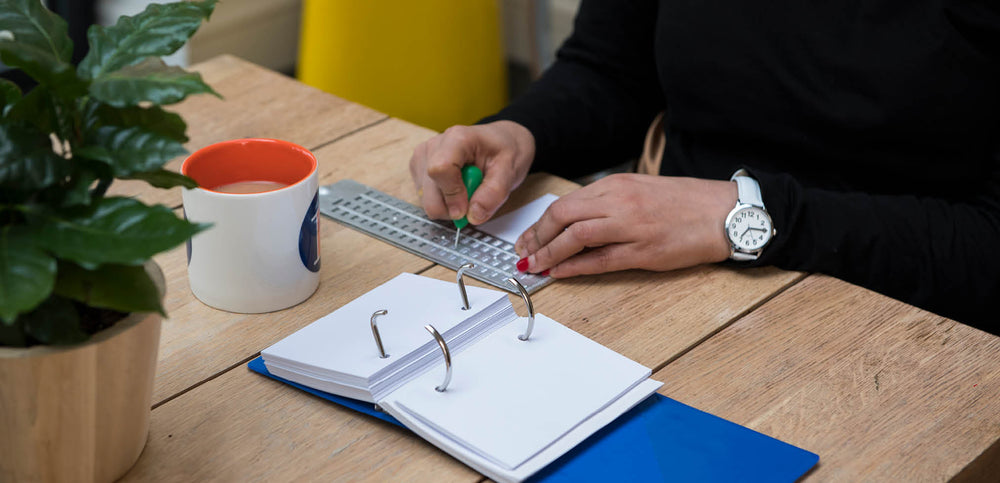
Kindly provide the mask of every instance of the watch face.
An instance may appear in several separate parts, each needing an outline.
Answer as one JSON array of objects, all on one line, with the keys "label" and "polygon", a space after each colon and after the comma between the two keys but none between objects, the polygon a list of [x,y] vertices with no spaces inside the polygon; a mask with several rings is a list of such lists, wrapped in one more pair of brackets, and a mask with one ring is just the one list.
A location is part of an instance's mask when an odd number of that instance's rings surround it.
[{"label": "watch face", "polygon": [[744,251],[755,251],[761,249],[770,241],[772,234],[772,223],[768,214],[761,208],[754,206],[746,206],[731,213],[726,222],[726,230],[728,237],[735,248]]}]

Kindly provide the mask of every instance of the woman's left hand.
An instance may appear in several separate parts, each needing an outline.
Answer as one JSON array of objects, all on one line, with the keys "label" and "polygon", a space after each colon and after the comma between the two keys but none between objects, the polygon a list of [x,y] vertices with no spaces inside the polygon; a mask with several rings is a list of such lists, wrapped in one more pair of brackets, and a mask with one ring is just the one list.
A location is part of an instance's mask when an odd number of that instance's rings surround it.
[{"label": "woman's left hand", "polygon": [[735,182],[633,174],[616,174],[601,179],[561,198],[552,204],[537,222],[521,235],[515,245],[518,254],[524,258],[518,264],[518,270],[536,273],[548,270],[552,277],[559,278],[637,268],[662,271],[721,261],[730,257],[730,246],[723,227],[727,215],[738,199]]}]

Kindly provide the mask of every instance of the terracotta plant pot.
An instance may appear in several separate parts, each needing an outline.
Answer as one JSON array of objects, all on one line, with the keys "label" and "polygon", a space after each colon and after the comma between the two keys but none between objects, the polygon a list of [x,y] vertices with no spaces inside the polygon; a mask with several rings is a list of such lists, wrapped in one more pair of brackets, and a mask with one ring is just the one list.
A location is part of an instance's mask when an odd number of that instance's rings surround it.
[{"label": "terracotta plant pot", "polygon": [[[137,460],[146,442],[149,426],[152,392],[161,324],[160,314],[133,313],[113,326],[96,334],[83,344],[63,347],[41,346],[26,348],[0,348],[0,481],[56,481],[109,482],[121,477]],[[145,266],[163,295],[165,287],[162,271],[151,261]]]}]

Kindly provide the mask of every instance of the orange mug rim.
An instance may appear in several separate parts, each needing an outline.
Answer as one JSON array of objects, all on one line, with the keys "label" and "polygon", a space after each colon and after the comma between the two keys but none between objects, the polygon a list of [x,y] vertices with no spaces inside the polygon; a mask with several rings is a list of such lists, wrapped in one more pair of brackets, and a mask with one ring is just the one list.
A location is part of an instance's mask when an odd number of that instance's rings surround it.
[{"label": "orange mug rim", "polygon": [[[284,186],[270,190],[250,193],[233,193],[225,192],[199,185],[196,189],[224,196],[245,196],[259,195],[277,192],[292,188],[308,180],[318,170],[318,163],[313,153],[299,144],[283,140],[268,138],[241,138],[214,143],[199,149],[188,156],[183,162],[180,169],[180,173],[190,177],[189,170],[193,163],[198,163],[201,159],[215,154],[219,151],[232,148],[234,146],[245,146],[257,144],[264,144],[286,148],[304,155],[309,162],[308,172],[301,176],[296,176],[297,180]],[[272,180],[248,179],[243,181],[274,181]],[[214,187],[223,186],[230,183],[222,183]]]}]

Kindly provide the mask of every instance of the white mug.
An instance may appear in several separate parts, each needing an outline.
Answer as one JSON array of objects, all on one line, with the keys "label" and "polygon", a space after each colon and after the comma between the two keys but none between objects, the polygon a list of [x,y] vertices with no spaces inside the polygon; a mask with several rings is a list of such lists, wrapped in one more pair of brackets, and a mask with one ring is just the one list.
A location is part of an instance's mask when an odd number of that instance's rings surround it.
[{"label": "white mug", "polygon": [[184,215],[192,222],[211,223],[212,227],[195,235],[187,244],[189,282],[193,294],[207,305],[227,311],[243,313],[263,313],[287,308],[306,300],[318,287],[320,266],[317,162],[313,154],[303,147],[284,141],[269,139],[239,139],[215,144],[196,151],[184,161],[180,171],[198,182],[199,188],[183,190]]}]

